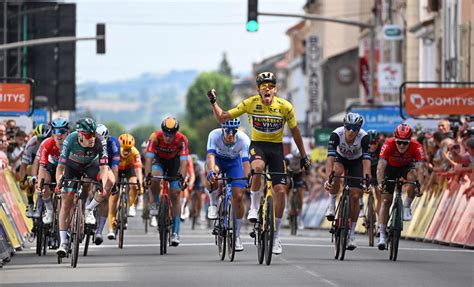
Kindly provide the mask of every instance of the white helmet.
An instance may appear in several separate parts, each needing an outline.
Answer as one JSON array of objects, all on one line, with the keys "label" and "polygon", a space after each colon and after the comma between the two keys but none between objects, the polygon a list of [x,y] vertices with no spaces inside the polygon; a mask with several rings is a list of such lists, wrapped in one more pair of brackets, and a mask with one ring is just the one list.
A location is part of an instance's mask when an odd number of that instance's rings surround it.
[{"label": "white helmet", "polygon": [[96,129],[96,133],[100,135],[102,137],[106,139],[108,139],[109,134],[108,130],[106,126],[102,124],[98,124]]}]

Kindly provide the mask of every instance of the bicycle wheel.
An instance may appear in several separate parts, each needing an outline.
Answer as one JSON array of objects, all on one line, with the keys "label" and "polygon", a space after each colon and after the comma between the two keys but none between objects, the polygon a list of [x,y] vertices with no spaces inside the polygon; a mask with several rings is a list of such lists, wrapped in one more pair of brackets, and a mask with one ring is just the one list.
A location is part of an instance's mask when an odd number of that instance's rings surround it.
[{"label": "bicycle wheel", "polygon": [[54,196],[53,205],[54,210],[53,217],[53,232],[52,236],[53,242],[53,249],[55,249],[59,248],[60,242],[59,222],[59,215],[61,204],[61,198],[56,196]]},{"label": "bicycle wheel", "polygon": [[118,226],[119,230],[118,237],[119,235],[118,246],[121,250],[123,248],[124,238],[124,231],[126,226],[127,214],[126,215],[127,209],[127,199],[125,193],[121,193],[119,205],[118,214],[119,222]]},{"label": "bicycle wheel", "polygon": [[334,252],[336,261],[339,257],[340,251],[340,241],[341,237],[340,234],[340,230],[338,224],[340,221],[338,216],[332,223],[332,226],[331,231],[333,232],[334,246]]},{"label": "bicycle wheel", "polygon": [[93,236],[93,232],[90,228],[90,227],[86,225],[85,228],[85,242],[84,247],[83,256],[87,256],[88,252],[88,248],[90,243],[91,237]]},{"label": "bicycle wheel", "polygon": [[145,191],[142,196],[143,196],[143,204],[142,217],[144,224],[145,234],[148,233],[148,223],[150,215],[149,214],[149,200],[148,193],[149,192]]},{"label": "bicycle wheel", "polygon": [[43,229],[42,250],[42,254],[45,255],[46,255],[47,248],[49,244],[49,229],[50,225],[43,225]]},{"label": "bicycle wheel", "polygon": [[160,255],[166,254],[166,250],[168,242],[168,221],[167,223],[169,210],[168,209],[168,203],[165,197],[161,197],[160,204],[158,220],[158,226],[160,241]]},{"label": "bicycle wheel", "polygon": [[366,227],[367,231],[369,240],[369,246],[373,247],[374,245],[374,241],[376,230],[375,226],[376,216],[374,208],[374,199],[372,195],[370,193],[368,200],[367,209],[366,222],[367,220]]},{"label": "bicycle wheel", "polygon": [[36,254],[39,256],[43,255],[42,254],[43,236],[43,223],[41,217],[36,219],[35,220],[35,227],[36,237]]},{"label": "bicycle wheel", "polygon": [[227,245],[228,257],[231,262],[234,261],[235,253],[235,246],[236,238],[235,229],[234,212],[233,208],[232,201],[233,200],[229,199],[226,219],[227,217],[227,241]]},{"label": "bicycle wheel", "polygon": [[349,224],[350,208],[349,197],[347,196],[343,196],[343,200],[341,206],[342,210],[340,226],[340,241],[339,239],[340,247],[340,261],[344,260],[346,248],[347,246],[347,241],[349,233]]},{"label": "bicycle wheel", "polygon": [[225,227],[226,214],[225,205],[225,200],[221,198],[218,211],[218,218],[219,222],[218,229],[219,229],[217,241],[218,241],[218,252],[219,258],[221,261],[225,259],[227,243],[226,236],[227,231]]},{"label": "bicycle wheel", "polygon": [[394,211],[394,216],[392,220],[391,232],[390,249],[390,255],[389,259],[395,261],[397,260],[399,243],[401,232],[401,222],[402,214],[401,216],[402,209],[398,206],[397,206]]},{"label": "bicycle wheel", "polygon": [[71,238],[73,245],[71,262],[71,266],[74,268],[78,267],[77,266],[78,259],[79,253],[79,247],[81,239],[82,216],[82,201],[79,197],[76,202],[75,211],[73,219],[74,219],[73,224],[73,228],[71,232]]},{"label": "bicycle wheel", "polygon": [[258,213],[258,221],[256,224],[257,228],[257,244],[258,264],[262,264],[264,260],[265,248],[265,237],[263,227],[264,222],[263,221],[263,205],[261,202],[260,207]]},{"label": "bicycle wheel", "polygon": [[272,252],[274,236],[275,226],[274,210],[273,203],[273,199],[272,197],[268,197],[266,201],[266,225],[265,230],[266,228],[265,237],[265,261],[266,265],[270,265],[272,257]]}]

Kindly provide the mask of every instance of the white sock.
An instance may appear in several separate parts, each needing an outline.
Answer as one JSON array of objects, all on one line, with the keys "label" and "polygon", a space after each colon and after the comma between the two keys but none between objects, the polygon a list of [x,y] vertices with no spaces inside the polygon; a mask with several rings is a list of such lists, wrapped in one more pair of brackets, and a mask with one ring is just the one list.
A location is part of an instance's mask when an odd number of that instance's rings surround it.
[{"label": "white sock", "polygon": [[209,196],[210,200],[210,205],[212,205],[217,206],[218,196],[218,190],[213,190],[215,191],[210,192]]},{"label": "white sock", "polygon": [[48,211],[53,211],[53,207],[52,203],[51,198],[47,198],[49,199],[43,199],[45,206]]},{"label": "white sock", "polygon": [[181,199],[181,214],[183,214],[186,206],[186,197],[182,198]]},{"label": "white sock", "polygon": [[363,204],[363,199],[361,198],[359,198],[359,206],[361,206],[362,207],[364,203]]},{"label": "white sock", "polygon": [[330,194],[330,206],[333,206],[334,208],[336,201],[336,194]]},{"label": "white sock", "polygon": [[350,237],[354,237],[355,235],[355,231],[357,223],[358,222],[352,222],[352,224],[350,232]]},{"label": "white sock", "polygon": [[404,207],[406,208],[410,208],[412,200],[411,198],[407,196],[405,200]]},{"label": "white sock", "polygon": [[385,238],[386,226],[387,225],[381,224],[379,226],[379,230],[380,236],[381,238]]},{"label": "white sock", "polygon": [[67,231],[65,230],[60,230],[60,238],[61,244],[66,243],[68,243],[67,235]]},{"label": "white sock", "polygon": [[251,202],[251,208],[254,209],[258,209],[259,207],[259,203],[260,195],[259,191],[252,191],[250,192]]},{"label": "white sock", "polygon": [[279,236],[280,227],[282,220],[282,218],[276,218],[276,228],[274,236],[274,238],[278,238]]},{"label": "white sock", "polygon": [[97,232],[97,234],[101,234],[102,236],[102,232],[104,227],[107,220],[107,217],[103,216],[99,216],[99,224]]},{"label": "white sock", "polygon": [[236,237],[240,237],[240,231],[242,219],[235,219],[235,231]]},{"label": "white sock", "polygon": [[92,210],[99,205],[99,203],[95,198],[91,200],[91,201],[86,207],[87,210]]}]

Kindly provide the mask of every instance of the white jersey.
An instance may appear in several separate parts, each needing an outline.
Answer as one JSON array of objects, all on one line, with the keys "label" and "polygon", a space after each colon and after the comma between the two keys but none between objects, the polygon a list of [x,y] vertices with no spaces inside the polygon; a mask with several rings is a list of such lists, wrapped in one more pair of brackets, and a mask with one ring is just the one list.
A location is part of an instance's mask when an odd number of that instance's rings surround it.
[{"label": "white jersey", "polygon": [[38,152],[40,146],[40,142],[37,137],[38,136],[34,136],[30,138],[25,147],[25,150],[22,157],[21,162],[28,165],[33,163],[35,156]]},{"label": "white jersey", "polygon": [[334,156],[338,155],[349,160],[357,159],[363,157],[363,159],[370,159],[370,155],[368,152],[369,139],[367,133],[362,129],[359,130],[359,132],[354,141],[351,145],[347,144],[344,134],[344,128],[343,126],[334,130],[330,136],[328,147],[328,156]]},{"label": "white jersey", "polygon": [[236,134],[236,142],[233,144],[228,144],[224,143],[224,137],[223,139],[222,129],[218,128],[213,130],[209,133],[207,147],[207,153],[211,153],[216,154],[217,157],[223,159],[235,159],[240,156],[242,159],[242,161],[249,161],[249,154],[250,138],[243,132],[239,130]]}]

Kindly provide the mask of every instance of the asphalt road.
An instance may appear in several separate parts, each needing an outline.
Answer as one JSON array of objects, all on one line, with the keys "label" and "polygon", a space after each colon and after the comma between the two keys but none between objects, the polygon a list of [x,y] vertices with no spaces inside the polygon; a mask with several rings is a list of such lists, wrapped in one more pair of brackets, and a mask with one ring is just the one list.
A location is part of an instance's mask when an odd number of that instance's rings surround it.
[{"label": "asphalt road", "polygon": [[354,251],[347,251],[345,260],[341,262],[334,259],[330,235],[327,231],[301,230],[298,236],[289,236],[288,228],[282,231],[283,254],[274,257],[270,266],[258,265],[256,249],[244,226],[242,232],[245,250],[236,254],[234,262],[218,260],[217,248],[210,230],[205,230],[198,226],[196,230],[192,231],[189,224],[182,224],[181,243],[179,247],[170,247],[168,255],[159,255],[158,235],[154,229],[145,235],[141,219],[133,218],[125,237],[125,245],[123,250],[117,249],[117,242],[107,240],[100,246],[92,246],[87,257],[79,257],[78,268],[70,268],[69,259],[65,259],[59,266],[54,251],[50,250],[46,256],[39,257],[35,255],[33,244],[29,245],[0,270],[0,286],[191,286],[367,286],[474,286],[474,251],[428,243],[409,241],[401,241],[398,261],[392,262],[388,260],[388,251],[380,251],[375,247],[369,247],[367,237],[361,234],[357,238],[358,248]]}]

